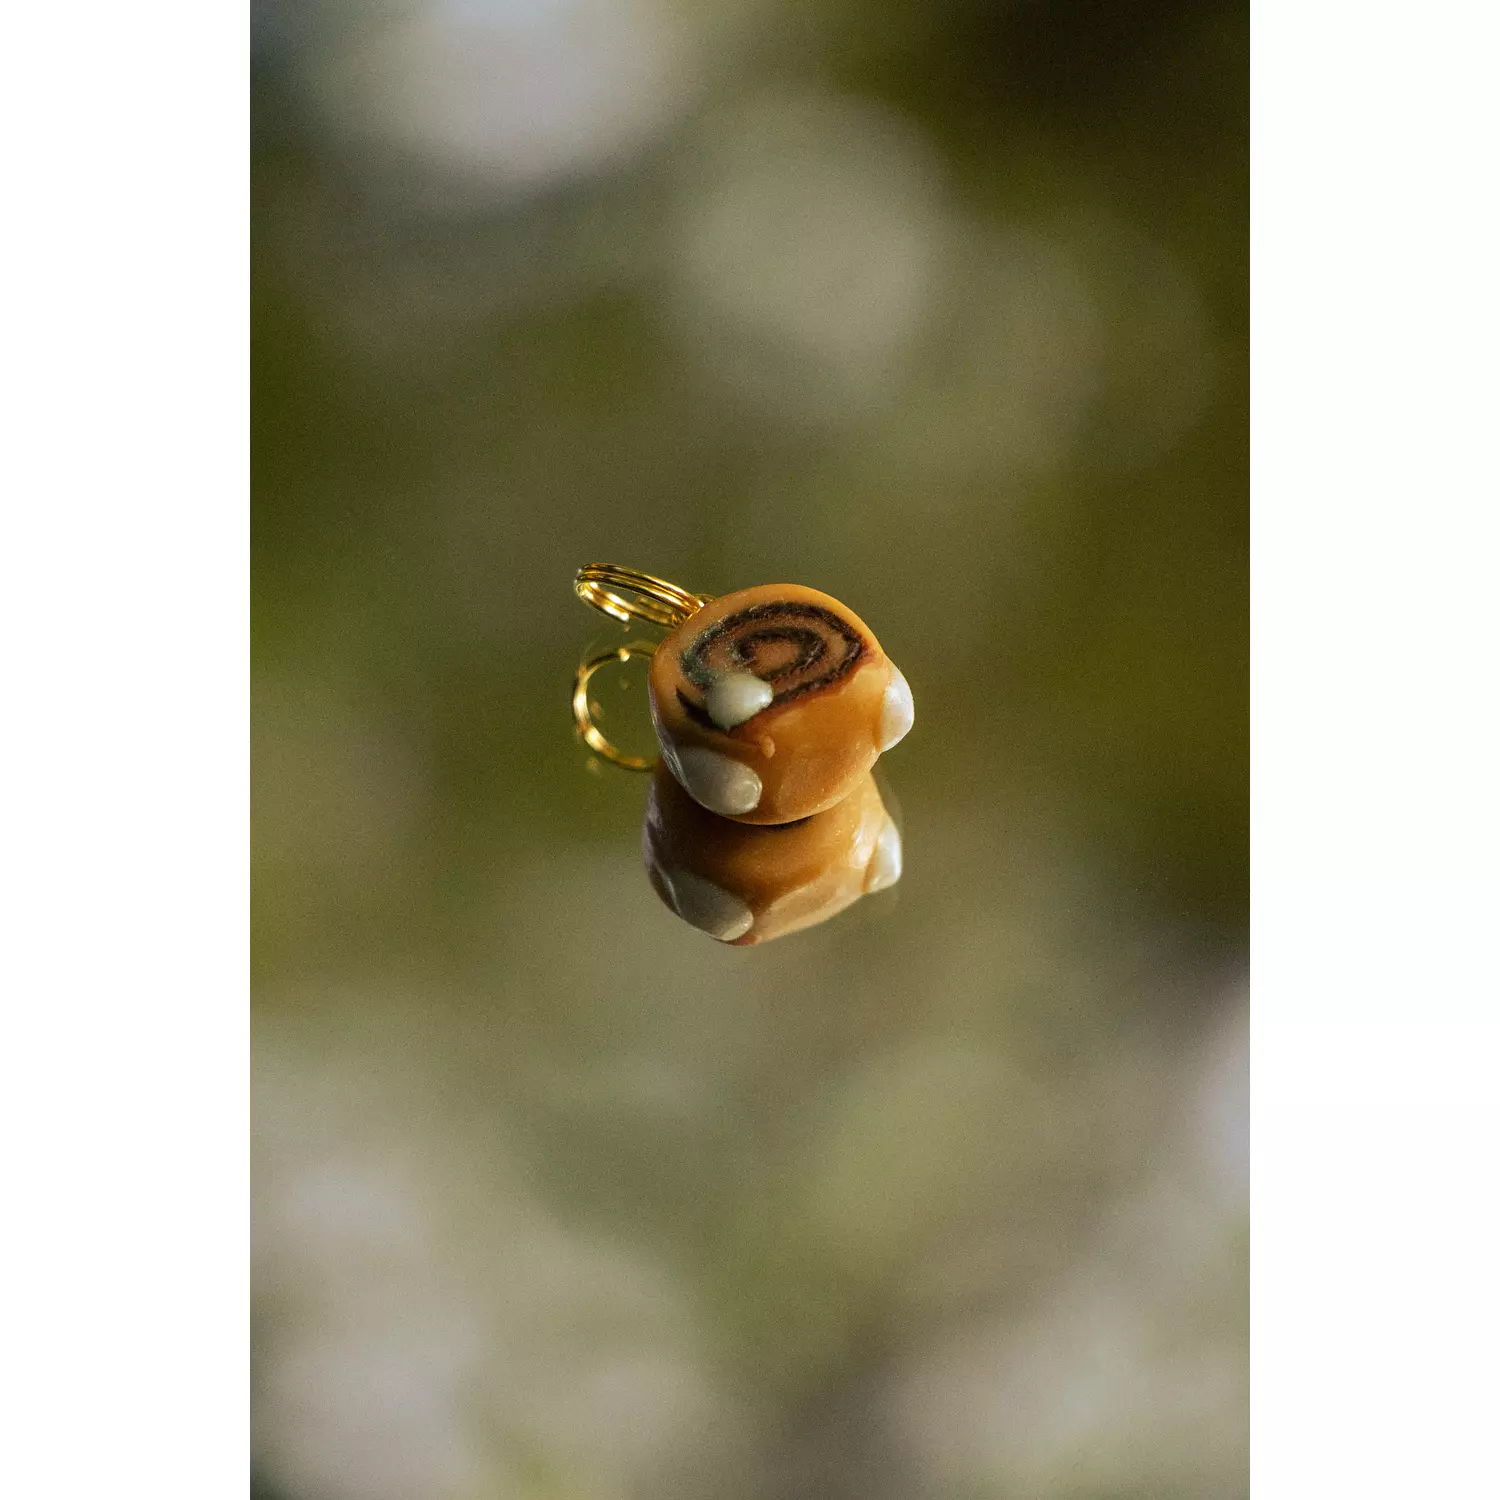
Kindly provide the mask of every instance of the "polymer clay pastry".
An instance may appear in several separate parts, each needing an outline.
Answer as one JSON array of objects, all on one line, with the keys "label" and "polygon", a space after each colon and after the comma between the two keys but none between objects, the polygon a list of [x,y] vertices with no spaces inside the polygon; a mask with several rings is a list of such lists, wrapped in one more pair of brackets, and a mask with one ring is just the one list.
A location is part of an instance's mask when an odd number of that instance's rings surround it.
[{"label": "polymer clay pastry", "polygon": [[742,947],[768,941],[825,921],[865,895],[889,887],[900,878],[902,862],[901,836],[883,803],[873,775],[866,771],[851,792],[833,807],[791,824],[752,825],[719,818],[691,799],[663,765],[653,775],[643,827],[642,851],[649,879],[663,902],[682,919],[722,942]]},{"label": "polymer clay pastry", "polygon": [[848,794],[880,754],[905,736],[913,721],[912,696],[905,680],[860,618],[827,594],[797,585],[767,585],[727,594],[700,609],[659,644],[648,668],[652,715],[665,764],[693,798],[715,814],[757,824],[785,823],[827,810]]},{"label": "polymer clay pastry", "polygon": [[[909,686],[862,619],[830,595],[799,585],[763,585],[712,599],[616,565],[594,564],[581,570],[575,583],[581,598],[622,620],[645,619],[672,629],[650,653],[649,684],[652,717],[664,763],[689,795],[711,812],[747,823],[778,825],[826,811],[851,792],[881,753],[897,743],[913,725],[913,701]],[[648,653],[634,645],[580,667],[574,698],[575,718],[588,743],[617,762],[643,768],[649,763],[615,753],[588,717],[587,674],[612,655]]]}]

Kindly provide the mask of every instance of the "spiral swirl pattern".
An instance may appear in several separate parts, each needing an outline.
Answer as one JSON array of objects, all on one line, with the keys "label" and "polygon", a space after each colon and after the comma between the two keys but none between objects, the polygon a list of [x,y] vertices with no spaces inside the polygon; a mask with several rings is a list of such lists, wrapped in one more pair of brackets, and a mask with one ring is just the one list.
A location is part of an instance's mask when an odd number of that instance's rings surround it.
[{"label": "spiral swirl pattern", "polygon": [[[718,621],[694,637],[680,654],[682,675],[703,693],[722,673],[746,671],[773,687],[772,707],[829,687],[853,670],[869,648],[859,631],[832,611],[814,604],[774,601],[750,606]],[[702,722],[703,708],[679,691],[679,699],[690,715]]]}]

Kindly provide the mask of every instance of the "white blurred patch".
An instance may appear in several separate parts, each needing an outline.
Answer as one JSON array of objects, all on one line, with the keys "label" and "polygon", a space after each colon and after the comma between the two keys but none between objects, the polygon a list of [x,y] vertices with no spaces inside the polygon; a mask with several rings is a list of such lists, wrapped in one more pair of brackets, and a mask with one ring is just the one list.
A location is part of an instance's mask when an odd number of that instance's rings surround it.
[{"label": "white blurred patch", "polygon": [[475,1494],[486,1478],[487,1466],[481,1446],[466,1428],[457,1395],[467,1360],[459,1351],[462,1326],[428,1321],[416,1310],[380,1329],[351,1327],[331,1336],[314,1336],[279,1344],[257,1380],[256,1421],[259,1461],[294,1493],[310,1500],[434,1500]]},{"label": "white blurred patch", "polygon": [[1241,1491],[1245,1480],[1247,1401],[1244,1319],[1246,1027],[1242,1002],[1176,1082],[1184,1102],[1155,1174],[1123,1198],[1088,1252],[1063,1267],[1023,1319],[966,1326],[904,1361],[890,1389],[887,1410],[917,1468],[936,1489],[986,1487],[1045,1500],[1082,1493],[1227,1494]]},{"label": "white blurred patch", "polygon": [[890,391],[903,374],[911,347],[926,327],[941,284],[947,225],[937,162],[912,124],[883,105],[833,95],[769,95],[715,116],[684,178],[673,234],[675,325],[683,341],[739,394],[792,421],[817,421],[857,412]]},{"label": "white blurred patch", "polygon": [[317,1046],[287,1019],[265,1016],[257,1024],[254,1252],[256,1452],[268,1480],[301,1500],[469,1500],[478,1495],[561,1494],[592,1497],[668,1492],[662,1477],[717,1462],[744,1433],[743,1411],[715,1382],[694,1343],[695,1318],[673,1276],[641,1254],[563,1223],[532,1195],[490,1118],[477,1141],[463,1116],[453,1112],[438,1078],[416,1065],[405,1037],[366,1003],[370,1020],[359,1043]]},{"label": "white blurred patch", "polygon": [[402,154],[414,163],[465,180],[475,196],[497,198],[596,170],[631,155],[678,119],[719,66],[747,6],[738,2],[704,9],[662,0],[397,0],[352,10],[325,1],[322,9],[342,22],[310,71],[313,92],[332,128],[357,145]]}]

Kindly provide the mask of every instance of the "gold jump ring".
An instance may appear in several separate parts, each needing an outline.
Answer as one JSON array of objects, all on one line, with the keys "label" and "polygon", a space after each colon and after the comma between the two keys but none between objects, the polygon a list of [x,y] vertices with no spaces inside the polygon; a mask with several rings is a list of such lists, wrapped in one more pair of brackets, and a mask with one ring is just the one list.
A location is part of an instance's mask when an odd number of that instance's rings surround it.
[{"label": "gold jump ring", "polygon": [[[655,576],[616,564],[590,563],[579,569],[574,582],[575,591],[584,602],[624,623],[639,619],[671,629],[676,627],[712,600],[714,596],[696,594]],[[616,589],[628,589],[630,597],[617,593]]]},{"label": "gold jump ring", "polygon": [[649,642],[631,642],[595,657],[580,665],[576,671],[572,699],[573,714],[577,728],[590,748],[613,763],[629,770],[649,771],[655,768],[656,759],[629,755],[615,747],[594,724],[588,696],[588,685],[594,673],[602,667],[614,662],[624,663],[635,657],[650,658],[656,647]]}]

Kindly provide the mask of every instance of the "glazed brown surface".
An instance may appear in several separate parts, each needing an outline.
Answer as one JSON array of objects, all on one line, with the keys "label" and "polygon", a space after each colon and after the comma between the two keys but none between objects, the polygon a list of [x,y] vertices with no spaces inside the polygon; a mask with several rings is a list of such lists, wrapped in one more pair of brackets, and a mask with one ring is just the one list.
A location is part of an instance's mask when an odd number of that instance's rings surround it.
[{"label": "glazed brown surface", "polygon": [[[765,585],[722,596],[701,610],[662,641],[652,660],[649,677],[653,719],[670,763],[672,749],[707,748],[750,766],[763,784],[759,804],[737,820],[753,824],[784,823],[826,810],[848,794],[876,760],[883,699],[894,670],[871,631],[857,615],[828,594],[798,585]],[[727,672],[746,672],[769,685],[773,701],[743,723],[724,730],[711,719],[704,699],[716,677]]]},{"label": "glazed brown surface", "polygon": [[761,827],[719,818],[694,802],[662,765],[652,776],[643,830],[642,851],[651,884],[665,904],[676,910],[669,879],[682,870],[709,882],[745,902],[754,916],[754,925],[731,945],[747,946],[799,931],[838,914],[865,893],[877,840],[889,819],[873,775],[867,772],[848,796],[830,809],[794,823]]}]

